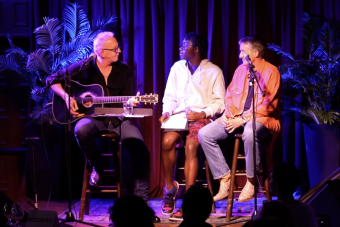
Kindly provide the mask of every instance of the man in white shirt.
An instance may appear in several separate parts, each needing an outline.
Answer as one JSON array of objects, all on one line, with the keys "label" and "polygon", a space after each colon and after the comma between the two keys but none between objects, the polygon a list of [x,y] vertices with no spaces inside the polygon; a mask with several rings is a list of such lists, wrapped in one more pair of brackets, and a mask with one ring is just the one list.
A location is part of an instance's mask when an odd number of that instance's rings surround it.
[{"label": "man in white shirt", "polygon": [[166,122],[172,115],[186,112],[186,116],[188,120],[188,131],[167,131],[164,135],[162,142],[162,157],[164,169],[165,183],[162,211],[163,214],[171,214],[169,220],[176,221],[184,220],[181,207],[177,212],[173,213],[175,209],[175,197],[179,187],[178,182],[173,181],[174,166],[176,161],[175,145],[181,141],[185,143],[185,153],[186,157],[184,171],[186,182],[186,191],[190,185],[194,185],[197,177],[198,168],[197,149],[199,145],[198,136],[198,130],[209,123],[224,111],[225,84],[223,74],[220,68],[212,63],[206,58],[208,45],[206,39],[200,33],[187,33],[183,41],[183,45],[179,48],[181,60],[175,63],[171,69],[168,79],[163,99],[163,113],[159,120],[162,123]]}]

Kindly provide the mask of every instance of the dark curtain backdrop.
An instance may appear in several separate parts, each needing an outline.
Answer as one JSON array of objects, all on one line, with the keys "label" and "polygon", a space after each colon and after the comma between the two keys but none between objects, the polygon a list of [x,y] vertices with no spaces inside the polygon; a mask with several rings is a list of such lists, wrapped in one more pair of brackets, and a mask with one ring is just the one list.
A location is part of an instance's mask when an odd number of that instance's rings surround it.
[{"label": "dark curtain backdrop", "polygon": [[[329,18],[334,17],[340,20],[340,1],[336,0],[221,0],[81,0],[74,1],[62,0],[57,1],[33,0],[32,17],[34,28],[43,24],[43,17],[62,18],[62,11],[68,2],[76,2],[82,6],[90,19],[95,19],[100,16],[112,14],[117,15],[121,22],[121,30],[118,35],[124,43],[124,50],[121,59],[134,69],[136,80],[136,89],[142,93],[159,93],[160,102],[153,107],[154,117],[137,122],[150,150],[152,172],[151,177],[150,196],[160,196],[164,184],[160,153],[161,130],[158,119],[161,114],[162,105],[161,100],[171,66],[179,59],[178,48],[182,41],[185,34],[192,31],[199,32],[207,36],[209,44],[208,58],[223,70],[227,87],[231,80],[234,71],[240,63],[238,45],[238,40],[244,36],[256,34],[261,36],[269,43],[275,43],[299,58],[307,55],[303,47],[301,19],[304,12]],[[276,161],[283,161],[295,163],[298,168],[300,168],[303,180],[301,186],[302,191],[306,191],[309,187],[305,152],[301,122],[293,122],[288,119],[282,118],[282,133],[276,147],[274,157]],[[287,61],[273,53],[267,52],[266,60],[277,66]]]}]

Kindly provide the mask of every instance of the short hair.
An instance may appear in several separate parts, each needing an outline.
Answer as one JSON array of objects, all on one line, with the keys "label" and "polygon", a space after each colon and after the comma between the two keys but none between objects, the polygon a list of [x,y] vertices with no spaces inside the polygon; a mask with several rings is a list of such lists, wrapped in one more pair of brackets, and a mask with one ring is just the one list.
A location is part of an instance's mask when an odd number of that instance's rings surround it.
[{"label": "short hair", "polygon": [[99,54],[102,48],[102,46],[106,39],[111,38],[109,37],[114,37],[114,33],[112,32],[104,31],[106,32],[101,32],[97,34],[97,35],[94,39],[93,44],[94,52],[96,55],[100,55]]},{"label": "short hair", "polygon": [[184,219],[188,219],[195,222],[204,222],[209,216],[210,215],[213,202],[213,199],[209,189],[205,188],[206,187],[198,186],[194,185],[189,188],[184,196],[182,203],[183,215]]},{"label": "short hair", "polygon": [[[137,226],[154,227],[152,219],[155,213],[147,204],[141,197],[134,195],[127,195],[129,196],[124,196],[117,199],[112,207],[109,208],[110,219],[114,224],[115,227],[133,227]],[[131,209],[139,211],[133,213],[133,218],[131,218]]]},{"label": "short hair", "polygon": [[249,37],[245,37],[239,40],[239,46],[242,43],[246,44],[249,43],[251,44],[253,49],[258,50],[261,57],[264,57],[265,54],[266,44],[263,40],[263,39],[257,36],[247,36]]},{"label": "short hair", "polygon": [[299,184],[300,177],[300,173],[298,169],[297,169],[295,165],[289,163],[285,163],[281,162],[283,163],[277,163],[273,165],[272,172],[272,180],[276,182],[278,185],[278,190],[283,192],[287,194],[293,194],[296,190]]},{"label": "short hair", "polygon": [[207,57],[207,53],[208,43],[206,37],[199,33],[192,32],[185,34],[185,40],[189,40],[192,41],[193,45],[194,48],[198,47],[201,59],[205,59]]}]

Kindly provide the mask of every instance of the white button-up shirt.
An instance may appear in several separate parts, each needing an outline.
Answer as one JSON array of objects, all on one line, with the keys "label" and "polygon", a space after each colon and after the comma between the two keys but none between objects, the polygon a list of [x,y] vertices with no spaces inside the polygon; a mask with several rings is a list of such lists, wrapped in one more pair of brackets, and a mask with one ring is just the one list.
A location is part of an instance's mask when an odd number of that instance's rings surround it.
[{"label": "white button-up shirt", "polygon": [[175,63],[171,69],[168,79],[163,99],[163,114],[167,112],[171,115],[185,111],[185,98],[192,111],[199,112],[205,111],[206,117],[211,119],[215,119],[217,115],[223,113],[225,107],[224,103],[225,91],[225,84],[222,70],[207,59],[203,59],[192,76],[188,68],[188,64],[186,60],[182,60]]}]

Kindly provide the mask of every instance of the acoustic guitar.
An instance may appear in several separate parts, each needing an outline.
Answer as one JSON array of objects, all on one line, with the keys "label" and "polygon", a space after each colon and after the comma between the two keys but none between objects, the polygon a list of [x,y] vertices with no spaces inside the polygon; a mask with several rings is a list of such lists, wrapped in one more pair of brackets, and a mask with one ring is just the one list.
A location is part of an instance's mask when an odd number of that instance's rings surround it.
[{"label": "acoustic guitar", "polygon": [[[79,115],[71,120],[71,122],[75,121],[83,117],[95,117],[94,112],[95,108],[99,107],[103,109],[104,104],[113,103],[121,103],[128,100],[133,97],[137,98],[140,102],[147,103],[151,103],[155,104],[158,103],[158,95],[156,94],[145,95],[136,97],[137,96],[105,96],[104,89],[101,85],[97,84],[87,85],[83,85],[75,81],[71,81],[71,96],[76,100],[79,110],[78,109]],[[52,111],[54,118],[58,123],[62,124],[66,124],[68,121],[68,111],[66,103],[63,98],[59,96],[54,94],[52,101]]]}]

